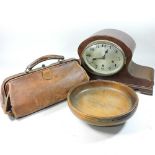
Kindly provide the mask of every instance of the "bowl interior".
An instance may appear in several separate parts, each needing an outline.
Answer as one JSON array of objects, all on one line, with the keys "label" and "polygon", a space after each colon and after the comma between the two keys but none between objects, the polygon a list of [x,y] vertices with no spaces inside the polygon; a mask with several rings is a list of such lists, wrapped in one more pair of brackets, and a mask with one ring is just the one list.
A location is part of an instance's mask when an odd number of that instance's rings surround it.
[{"label": "bowl interior", "polygon": [[70,93],[69,96],[70,104],[73,108],[86,115],[97,117],[102,117],[106,118],[110,117],[114,117],[118,116],[123,115],[133,110],[137,103],[137,96],[133,90],[126,86],[122,84],[116,82],[106,81],[94,81],[92,82],[87,82],[74,88]]}]

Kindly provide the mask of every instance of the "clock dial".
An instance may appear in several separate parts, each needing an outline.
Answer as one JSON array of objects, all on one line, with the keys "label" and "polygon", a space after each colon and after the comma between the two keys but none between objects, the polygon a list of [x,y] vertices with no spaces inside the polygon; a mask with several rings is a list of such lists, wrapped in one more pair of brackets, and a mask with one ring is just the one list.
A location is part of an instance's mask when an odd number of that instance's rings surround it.
[{"label": "clock dial", "polygon": [[84,65],[86,65],[88,69],[89,69],[94,73],[98,75],[109,76],[107,75],[112,75],[120,71],[122,68],[125,62],[125,56],[123,51],[119,46],[112,42],[105,40],[99,40],[89,43],[82,53],[82,57]]}]

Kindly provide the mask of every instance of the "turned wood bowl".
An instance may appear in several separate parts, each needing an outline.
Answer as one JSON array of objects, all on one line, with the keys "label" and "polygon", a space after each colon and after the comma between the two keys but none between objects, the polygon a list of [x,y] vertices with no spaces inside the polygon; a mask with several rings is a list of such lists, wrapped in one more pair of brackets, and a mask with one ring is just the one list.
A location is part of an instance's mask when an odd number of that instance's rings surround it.
[{"label": "turned wood bowl", "polygon": [[67,97],[68,104],[71,110],[76,116],[82,120],[83,120],[89,124],[99,126],[112,126],[119,125],[124,123],[133,115],[137,108],[138,104],[138,97],[134,90],[130,88],[124,84],[118,82],[103,80],[94,80],[96,81],[91,81],[79,84],[70,90]]}]

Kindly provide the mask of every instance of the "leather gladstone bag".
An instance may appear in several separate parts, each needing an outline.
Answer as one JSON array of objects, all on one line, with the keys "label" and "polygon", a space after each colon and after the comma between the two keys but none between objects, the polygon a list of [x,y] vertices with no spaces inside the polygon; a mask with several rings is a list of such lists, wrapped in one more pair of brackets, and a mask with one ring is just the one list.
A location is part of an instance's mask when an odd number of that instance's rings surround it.
[{"label": "leather gladstone bag", "polygon": [[[42,57],[38,59],[33,62],[27,67],[25,72],[10,77],[4,80],[4,81],[1,88],[2,96],[2,107],[5,113],[6,113],[16,118],[22,117],[37,111],[66,99],[68,91],[75,85],[82,82],[90,80],[89,79],[89,78],[85,71],[80,65],[78,60],[76,59],[72,59],[64,60],[64,56],[54,55],[48,55]],[[32,68],[41,62],[45,61],[50,59],[58,59],[58,62],[53,64],[46,67],[44,65],[40,68],[34,69],[32,71]]]}]

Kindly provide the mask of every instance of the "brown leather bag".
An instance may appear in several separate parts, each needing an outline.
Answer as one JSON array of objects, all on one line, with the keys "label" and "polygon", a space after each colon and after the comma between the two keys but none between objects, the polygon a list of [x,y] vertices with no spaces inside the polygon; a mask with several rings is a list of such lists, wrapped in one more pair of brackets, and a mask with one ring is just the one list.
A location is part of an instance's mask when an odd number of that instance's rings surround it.
[{"label": "brown leather bag", "polygon": [[[46,107],[59,102],[66,99],[68,91],[75,85],[81,82],[87,81],[90,79],[89,78],[84,69],[80,66],[79,61],[80,60],[74,59],[70,59],[66,60],[65,61],[63,56],[55,55],[48,55],[40,58],[31,63],[26,69],[27,70],[23,73],[18,74],[5,79],[3,83],[1,88],[2,96],[2,107],[5,113],[6,113],[16,118],[22,117],[42,109]],[[41,68],[33,69],[32,71],[32,68],[41,62],[45,61],[50,59],[58,59],[58,62],[48,66],[49,67],[42,66]]]}]

